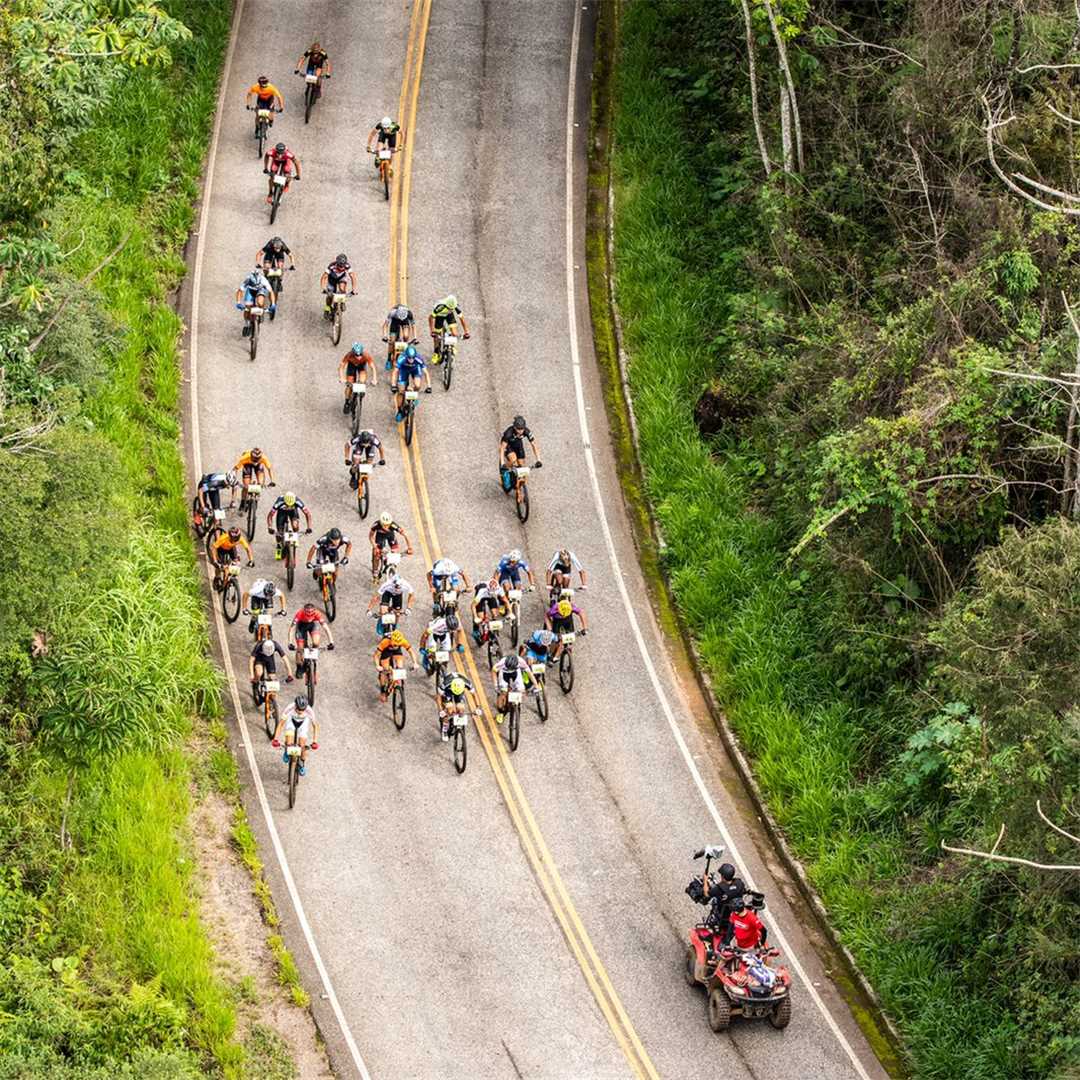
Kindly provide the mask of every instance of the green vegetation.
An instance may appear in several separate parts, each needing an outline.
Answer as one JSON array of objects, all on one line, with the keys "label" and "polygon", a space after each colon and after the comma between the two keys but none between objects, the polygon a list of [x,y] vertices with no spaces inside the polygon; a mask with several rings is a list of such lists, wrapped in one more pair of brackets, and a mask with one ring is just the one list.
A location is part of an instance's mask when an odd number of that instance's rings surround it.
[{"label": "green vegetation", "polygon": [[0,581],[0,715],[4,723],[0,863],[0,1078],[253,1076],[270,1043],[242,1047],[235,1039],[235,994],[216,976],[211,946],[199,918],[187,817],[200,775],[221,791],[235,791],[236,779],[207,720],[220,713],[218,677],[206,657],[206,634],[185,511],[178,433],[180,321],[167,302],[180,277],[229,23],[229,4],[192,0],[103,0],[57,5],[38,0],[13,0],[0,10],[0,312],[0,478],[12,496],[0,527],[6,569]]},{"label": "green vegetation", "polygon": [[[1000,853],[1050,864],[1077,864],[1080,849],[1038,816],[1080,834],[1080,671],[1074,646],[1080,617],[1080,527],[1073,522],[1078,454],[1066,387],[1020,375],[1053,377],[1076,366],[1076,342],[1060,294],[1080,301],[1079,231],[1068,216],[1038,209],[1006,187],[987,160],[985,106],[1011,124],[995,131],[998,162],[1050,188],[1072,190],[1079,159],[1069,126],[1049,109],[1073,115],[1074,72],[1017,69],[1076,61],[1077,22],[1072,3],[942,5],[906,0],[860,5],[805,1],[629,0],[622,8],[611,169],[616,193],[616,292],[625,328],[647,494],[665,537],[664,567],[714,683],[777,817],[829,908],[833,921],[899,1025],[919,1077],[1064,1077],[1080,1066],[1080,892],[1077,875],[945,854],[940,842],[990,851],[1004,822]],[[781,39],[796,95],[805,165],[800,168],[792,109],[790,158],[783,168]],[[753,123],[744,10],[750,18],[767,177]]]}]

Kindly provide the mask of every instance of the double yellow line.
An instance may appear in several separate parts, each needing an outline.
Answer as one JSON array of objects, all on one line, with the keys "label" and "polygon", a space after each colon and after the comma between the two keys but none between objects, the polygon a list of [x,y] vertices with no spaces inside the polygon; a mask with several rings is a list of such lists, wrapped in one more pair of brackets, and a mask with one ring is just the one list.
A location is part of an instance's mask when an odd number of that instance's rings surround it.
[{"label": "double yellow line", "polygon": [[[567,891],[520,784],[492,712],[482,678],[471,651],[466,651],[463,659],[455,653],[455,665],[463,675],[468,668],[481,714],[475,726],[505,803],[537,879],[592,992],[634,1074],[645,1080],[658,1080],[657,1073],[618,996]],[[433,0],[414,0],[399,105],[399,116],[408,115],[402,166],[392,193],[390,225],[389,288],[390,303],[407,303],[408,229],[415,124],[428,26]],[[414,432],[411,451],[398,431],[407,489],[423,554],[428,566],[443,556],[424,474],[419,434]]]}]

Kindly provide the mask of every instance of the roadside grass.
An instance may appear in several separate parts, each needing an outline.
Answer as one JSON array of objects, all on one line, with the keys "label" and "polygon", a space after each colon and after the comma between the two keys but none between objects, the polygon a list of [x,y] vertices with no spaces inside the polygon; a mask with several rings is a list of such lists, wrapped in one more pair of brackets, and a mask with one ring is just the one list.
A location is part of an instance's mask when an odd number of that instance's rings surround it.
[{"label": "roadside grass", "polygon": [[728,252],[701,225],[724,213],[706,200],[675,133],[681,130],[680,104],[657,73],[661,8],[634,1],[621,7],[621,51],[616,73],[612,175],[615,188],[615,289],[624,328],[647,498],[664,537],[663,565],[719,699],[750,758],[772,810],[828,907],[834,925],[900,1025],[918,1076],[986,1078],[1009,1074],[1019,1035],[1001,1008],[1006,992],[991,970],[980,984],[943,963],[962,939],[958,927],[933,926],[933,910],[942,895],[910,885],[911,843],[900,822],[876,818],[868,809],[862,727],[876,719],[858,715],[808,662],[820,624],[816,609],[829,609],[828,586],[805,598],[801,580],[786,569],[779,526],[755,513],[747,480],[754,463],[744,460],[737,445],[701,439],[692,408],[713,375],[712,359],[700,345],[703,329],[721,325],[726,294],[737,291],[739,222],[730,210]]}]

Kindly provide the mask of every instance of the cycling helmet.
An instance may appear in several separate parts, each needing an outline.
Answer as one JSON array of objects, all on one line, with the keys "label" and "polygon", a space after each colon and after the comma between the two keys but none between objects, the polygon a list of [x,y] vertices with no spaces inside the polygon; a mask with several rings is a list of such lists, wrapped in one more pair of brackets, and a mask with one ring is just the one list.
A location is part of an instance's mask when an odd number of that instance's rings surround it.
[{"label": "cycling helmet", "polygon": [[357,356],[362,356],[364,352],[364,345],[359,341],[353,343],[351,350],[352,353]]},{"label": "cycling helmet", "polygon": [[366,446],[372,443],[372,432],[366,429],[359,432],[358,439],[360,445]]},{"label": "cycling helmet", "polygon": [[455,294],[449,294],[443,302],[449,309],[456,309],[458,305],[458,300]]},{"label": "cycling helmet", "polygon": [[318,40],[314,40],[311,45],[309,51],[321,51],[321,44]]},{"label": "cycling helmet", "polygon": [[516,415],[513,420],[513,427],[517,430],[525,430],[527,426],[525,418],[520,415]]},{"label": "cycling helmet", "polygon": [[519,549],[513,549],[508,553],[507,558],[508,562],[513,563],[517,563],[521,561],[521,553]]},{"label": "cycling helmet", "polygon": [[393,119],[389,116],[384,116],[380,122],[380,127],[385,128],[390,128],[393,124]]},{"label": "cycling helmet", "polygon": [[384,588],[394,587],[394,588],[402,586],[404,582],[400,575],[395,572],[389,576],[385,584]]},{"label": "cycling helmet", "polygon": [[284,243],[283,239],[279,236],[274,236],[270,242],[270,246],[276,250],[284,247]]},{"label": "cycling helmet", "polygon": [[241,533],[240,529],[236,526],[232,526],[228,531],[228,535],[231,540],[235,541],[240,539]]},{"label": "cycling helmet", "polygon": [[418,353],[415,347],[410,344],[405,350],[404,356],[409,359],[413,359],[417,357]]},{"label": "cycling helmet", "polygon": [[457,615],[453,613],[448,613],[445,617],[445,622],[447,633],[455,633],[460,627],[460,621]]},{"label": "cycling helmet", "polygon": [[348,264],[348,259],[346,253],[339,253],[335,258],[334,262],[336,266],[343,267]]},{"label": "cycling helmet", "polygon": [[279,155],[283,154],[287,151],[286,143],[280,142],[274,146],[274,151]]},{"label": "cycling helmet", "polygon": [[569,600],[561,600],[557,607],[558,614],[564,618],[570,617],[572,613],[572,606]]},{"label": "cycling helmet", "polygon": [[291,491],[286,491],[283,497],[283,502],[287,507],[291,507],[295,506],[297,499],[295,493]]},{"label": "cycling helmet", "polygon": [[257,83],[261,86],[265,86],[269,81],[268,76],[264,75],[259,75],[257,79]]},{"label": "cycling helmet", "polygon": [[568,564],[571,560],[571,553],[569,549],[560,549],[558,553],[558,561],[561,563]]},{"label": "cycling helmet", "polygon": [[231,470],[226,473],[225,480],[227,485],[231,488],[236,487],[239,481],[238,474],[233,470]]},{"label": "cycling helmet", "polygon": [[380,525],[385,527],[391,525],[393,521],[392,515],[388,512],[385,511],[380,514],[379,521]]},{"label": "cycling helmet", "polygon": [[519,661],[517,655],[511,655],[505,658],[504,670],[508,673],[513,673],[517,672],[519,665]]},{"label": "cycling helmet", "polygon": [[308,707],[308,700],[306,696],[301,694],[294,699],[294,705],[297,711],[305,711]]},{"label": "cycling helmet", "polygon": [[315,611],[315,606],[314,602],[309,600],[310,601],[305,602],[302,608],[303,611]]},{"label": "cycling helmet", "polygon": [[404,644],[406,640],[403,634],[400,630],[395,630],[390,634],[389,639],[393,645],[401,647]]},{"label": "cycling helmet", "polygon": [[720,878],[725,881],[731,881],[735,875],[735,867],[729,863],[721,864],[719,871]]},{"label": "cycling helmet", "polygon": [[410,310],[405,304],[399,304],[393,309],[392,313],[393,317],[399,321],[403,321],[407,320],[410,314]]},{"label": "cycling helmet", "polygon": [[261,595],[265,600],[272,600],[276,593],[276,587],[273,582],[267,581],[264,585]]},{"label": "cycling helmet", "polygon": [[329,531],[328,536],[331,541],[336,542],[340,541],[342,538],[342,534],[340,528],[334,527]]},{"label": "cycling helmet", "polygon": [[487,587],[490,592],[496,592],[499,587],[499,583],[497,577],[493,577],[487,582]]},{"label": "cycling helmet", "polygon": [[261,655],[266,656],[271,656],[275,651],[275,645],[273,641],[269,639],[262,641],[259,646]]},{"label": "cycling helmet", "polygon": [[250,455],[253,461],[259,461],[262,457],[262,453],[261,448],[256,446],[251,449]]},{"label": "cycling helmet", "polygon": [[461,696],[465,690],[465,681],[460,677],[455,677],[450,680],[449,687],[450,693],[456,696]]}]

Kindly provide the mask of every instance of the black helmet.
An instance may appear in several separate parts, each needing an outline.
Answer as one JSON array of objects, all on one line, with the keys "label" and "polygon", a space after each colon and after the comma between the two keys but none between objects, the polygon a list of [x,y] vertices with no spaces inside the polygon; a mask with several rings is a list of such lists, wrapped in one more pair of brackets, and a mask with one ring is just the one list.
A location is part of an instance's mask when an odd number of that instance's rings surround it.
[{"label": "black helmet", "polygon": [[513,425],[515,429],[524,430],[527,426],[524,416],[516,415],[513,420]]},{"label": "black helmet", "polygon": [[276,587],[274,583],[270,581],[267,581],[264,586],[261,594],[263,598],[269,600],[273,599],[276,593]]},{"label": "black helmet", "polygon": [[519,661],[517,655],[509,655],[505,661],[505,671],[512,673],[517,671],[519,666]]},{"label": "black helmet", "polygon": [[735,875],[735,867],[729,863],[723,863],[719,869],[719,874],[722,880],[731,882]]},{"label": "black helmet", "polygon": [[284,246],[284,241],[280,236],[276,236],[271,239],[270,244],[273,248],[278,249]]},{"label": "black helmet", "polygon": [[259,75],[257,79],[257,84],[265,86],[269,81],[268,76],[264,75]]},{"label": "black helmet", "polygon": [[279,142],[274,148],[276,153],[281,154],[285,153],[287,148],[285,142]]},{"label": "black helmet", "polygon": [[372,432],[366,429],[359,432],[358,439],[360,445],[369,445],[372,441]]},{"label": "black helmet", "polygon": [[445,621],[448,632],[456,632],[460,627],[460,621],[457,615],[453,613],[450,613],[445,616]]},{"label": "black helmet", "polygon": [[342,538],[342,534],[340,528],[334,527],[329,531],[328,536],[331,541],[340,541]]},{"label": "black helmet", "polygon": [[306,696],[301,694],[294,699],[294,705],[297,711],[305,711],[308,707],[308,700]]},{"label": "black helmet", "polygon": [[340,266],[345,266],[348,262],[348,256],[344,253],[339,253],[335,259],[335,265]]}]

